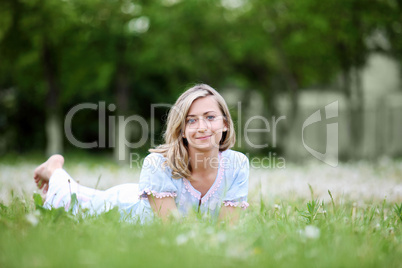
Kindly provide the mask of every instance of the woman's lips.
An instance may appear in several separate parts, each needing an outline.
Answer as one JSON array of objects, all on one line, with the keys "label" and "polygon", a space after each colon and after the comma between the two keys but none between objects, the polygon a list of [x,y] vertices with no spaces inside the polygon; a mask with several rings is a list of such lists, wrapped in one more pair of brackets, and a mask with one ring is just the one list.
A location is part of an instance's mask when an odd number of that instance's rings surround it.
[{"label": "woman's lips", "polygon": [[213,135],[208,135],[210,136],[199,137],[195,139],[201,140],[204,140],[209,138]]}]

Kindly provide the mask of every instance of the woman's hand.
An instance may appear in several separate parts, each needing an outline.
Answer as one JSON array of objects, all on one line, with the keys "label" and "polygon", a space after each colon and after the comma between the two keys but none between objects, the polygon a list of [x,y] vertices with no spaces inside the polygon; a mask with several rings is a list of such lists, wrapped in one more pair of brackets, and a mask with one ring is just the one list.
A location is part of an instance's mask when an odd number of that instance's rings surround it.
[{"label": "woman's hand", "polygon": [[176,204],[173,198],[173,197],[156,198],[154,195],[149,195],[148,198],[150,204],[152,209],[153,209],[154,214],[161,218],[164,222],[168,219],[171,214],[175,214],[178,213]]},{"label": "woman's hand", "polygon": [[219,216],[219,220],[227,222],[231,224],[234,224],[238,222],[240,216],[241,208],[237,207],[227,206],[222,205]]}]

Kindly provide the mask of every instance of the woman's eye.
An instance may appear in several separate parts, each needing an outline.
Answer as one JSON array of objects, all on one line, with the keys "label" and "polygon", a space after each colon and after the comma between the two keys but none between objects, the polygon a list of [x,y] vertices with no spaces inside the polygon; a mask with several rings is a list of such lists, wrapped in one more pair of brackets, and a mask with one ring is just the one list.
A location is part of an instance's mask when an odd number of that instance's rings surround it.
[{"label": "woman's eye", "polygon": [[187,122],[188,124],[192,124],[196,122],[196,120],[194,119],[188,119]]},{"label": "woman's eye", "polygon": [[207,116],[207,118],[209,121],[213,121],[215,118],[215,116]]}]

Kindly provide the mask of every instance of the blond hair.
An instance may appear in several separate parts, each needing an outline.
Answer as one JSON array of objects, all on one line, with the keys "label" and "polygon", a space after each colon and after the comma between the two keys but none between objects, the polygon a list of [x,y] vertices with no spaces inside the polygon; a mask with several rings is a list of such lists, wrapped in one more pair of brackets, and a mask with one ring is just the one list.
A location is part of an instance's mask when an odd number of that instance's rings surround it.
[{"label": "blond hair", "polygon": [[184,131],[186,121],[186,117],[191,106],[194,101],[200,98],[211,96],[215,99],[223,116],[227,131],[223,132],[221,140],[219,144],[219,151],[224,151],[234,146],[236,140],[233,121],[232,121],[228,107],[222,96],[214,89],[208,85],[204,84],[197,84],[184,92],[177,100],[173,107],[170,110],[167,119],[167,123],[166,130],[163,135],[165,143],[154,149],[150,149],[149,152],[160,153],[166,158],[164,165],[168,166],[172,171],[172,177],[175,179],[184,178],[191,179],[191,167],[189,159],[189,155],[186,142],[182,135]]}]

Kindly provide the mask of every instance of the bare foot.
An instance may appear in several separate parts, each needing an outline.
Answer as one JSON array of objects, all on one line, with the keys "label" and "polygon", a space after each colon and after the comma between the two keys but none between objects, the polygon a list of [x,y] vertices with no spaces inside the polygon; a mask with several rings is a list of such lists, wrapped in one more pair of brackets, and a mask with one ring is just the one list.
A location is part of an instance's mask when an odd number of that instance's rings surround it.
[{"label": "bare foot", "polygon": [[52,155],[47,161],[43,163],[35,169],[34,174],[34,179],[36,184],[39,189],[42,189],[44,195],[45,194],[46,194],[48,190],[49,184],[49,180],[51,176],[56,169],[62,168],[64,163],[64,159],[63,156],[59,155]]}]

